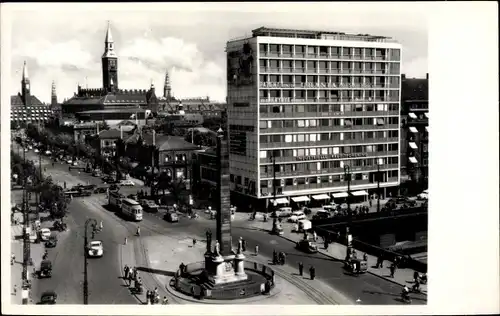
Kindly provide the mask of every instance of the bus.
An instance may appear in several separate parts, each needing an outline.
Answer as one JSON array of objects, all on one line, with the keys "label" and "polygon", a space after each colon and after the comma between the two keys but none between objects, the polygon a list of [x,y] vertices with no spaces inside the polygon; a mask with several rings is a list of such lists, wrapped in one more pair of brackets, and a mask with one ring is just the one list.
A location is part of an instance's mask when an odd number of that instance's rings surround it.
[{"label": "bus", "polygon": [[109,201],[108,203],[111,208],[120,209],[121,209],[122,200],[124,197],[123,195],[117,192],[110,192],[109,195]]},{"label": "bus", "polygon": [[140,204],[136,201],[128,198],[123,198],[122,201],[121,206],[121,210],[122,214],[136,221],[141,221],[143,218],[143,210]]}]

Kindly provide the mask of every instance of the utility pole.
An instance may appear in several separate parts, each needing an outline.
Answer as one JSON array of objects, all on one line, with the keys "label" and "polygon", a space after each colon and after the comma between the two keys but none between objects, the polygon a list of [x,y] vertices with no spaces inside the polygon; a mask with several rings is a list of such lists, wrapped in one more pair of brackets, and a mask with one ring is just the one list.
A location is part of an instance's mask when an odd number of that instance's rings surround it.
[{"label": "utility pole", "polygon": [[[23,259],[22,282],[22,304],[27,306],[28,302],[29,292],[31,287],[29,283],[28,272],[28,266],[30,263],[30,242],[28,230],[29,230],[29,204],[27,200],[26,193],[26,175],[23,170],[23,192],[22,201],[23,223]],[[25,151],[23,149],[23,159],[24,165],[26,162]]]},{"label": "utility pole", "polygon": [[274,199],[273,206],[273,217],[277,216],[276,215],[276,207],[274,207],[277,203],[276,198],[277,200],[277,196],[276,177],[276,158],[274,155],[270,158],[272,159],[273,173],[273,197]]},{"label": "utility pole", "polygon": [[92,238],[96,232],[97,222],[94,218],[90,218],[86,220],[84,228],[85,229],[84,234],[84,274],[83,291],[83,295],[84,305],[88,305],[88,275],[87,268],[88,264],[87,260],[88,256],[88,246],[87,248],[88,242],[87,233],[89,224],[92,223],[93,225]]}]

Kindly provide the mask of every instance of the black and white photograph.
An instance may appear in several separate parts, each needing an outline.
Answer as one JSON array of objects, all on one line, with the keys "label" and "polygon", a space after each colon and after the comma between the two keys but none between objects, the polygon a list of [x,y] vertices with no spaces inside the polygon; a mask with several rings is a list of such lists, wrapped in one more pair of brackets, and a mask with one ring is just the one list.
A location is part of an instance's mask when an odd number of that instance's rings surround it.
[{"label": "black and white photograph", "polygon": [[[148,305],[170,305],[154,311],[166,314],[190,306],[200,313],[230,313],[257,314],[394,314],[431,313],[442,295],[453,296],[454,287],[465,288],[486,260],[484,281],[493,282],[486,293],[483,313],[498,313],[499,268],[498,263],[498,191],[466,197],[451,189],[450,182],[462,181],[473,187],[473,177],[460,179],[463,170],[440,167],[468,151],[474,151],[475,144],[452,132],[474,122],[456,118],[453,99],[433,93],[447,82],[438,61],[431,56],[433,32],[440,24],[432,5],[421,2],[386,3],[382,2],[131,3],[18,3],[2,3],[2,249],[2,277],[2,303],[17,313],[27,313],[29,305],[57,305],[29,310],[87,315],[105,309],[111,313],[148,313]],[[484,250],[452,239],[453,249],[436,246],[440,238],[452,238],[455,230],[484,239],[493,243]],[[470,162],[480,184],[498,188],[498,164],[490,175],[480,161]],[[498,31],[493,23],[482,22],[478,29],[490,28],[497,41],[491,54],[498,70]],[[491,110],[491,99],[469,103],[469,111]],[[454,212],[471,220],[486,226],[468,226],[451,218]],[[443,200],[473,199],[459,211]],[[444,280],[441,270],[460,264],[451,280]],[[478,21],[488,6],[480,2],[476,13],[468,11]],[[489,149],[498,160],[498,148],[478,143],[477,151]],[[458,313],[460,298],[448,297],[444,304],[457,301],[452,313]],[[444,179],[440,172],[449,172],[460,180]],[[468,93],[450,87],[441,93]],[[448,222],[431,219],[437,213]],[[492,135],[491,144],[498,143],[498,134]],[[468,144],[468,150],[451,144]],[[464,293],[481,294],[469,288]]]}]

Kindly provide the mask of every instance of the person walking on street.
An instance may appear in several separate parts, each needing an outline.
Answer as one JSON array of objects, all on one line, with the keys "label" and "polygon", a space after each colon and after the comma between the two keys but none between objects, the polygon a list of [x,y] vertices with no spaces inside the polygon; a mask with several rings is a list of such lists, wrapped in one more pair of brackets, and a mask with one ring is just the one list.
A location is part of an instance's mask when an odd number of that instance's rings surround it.
[{"label": "person walking on street", "polygon": [[370,198],[369,202],[369,206],[372,207],[372,199]]},{"label": "person walking on street", "polygon": [[278,255],[275,249],[273,249],[273,263],[275,266],[278,262]]},{"label": "person walking on street", "polygon": [[192,243],[193,243],[193,247],[195,247],[197,241],[196,238],[193,238]]},{"label": "person walking on street", "polygon": [[168,303],[168,300],[166,296],[164,296],[162,304],[165,305],[169,304]]},{"label": "person walking on street", "polygon": [[395,271],[396,269],[396,264],[394,263],[392,263],[390,267],[390,277],[393,278],[394,278]]},{"label": "person walking on street", "polygon": [[311,281],[312,280],[314,280],[315,276],[315,270],[314,266],[311,266],[309,270],[310,274]]},{"label": "person walking on street", "polygon": [[124,279],[127,280],[128,280],[128,275],[130,271],[129,267],[127,266],[129,265],[125,265],[124,270]]},{"label": "person walking on street", "polygon": [[259,247],[257,244],[255,247],[255,256],[257,256],[259,251]]},{"label": "person walking on street", "polygon": [[304,266],[302,262],[299,262],[299,275],[302,276],[303,276],[303,270]]}]

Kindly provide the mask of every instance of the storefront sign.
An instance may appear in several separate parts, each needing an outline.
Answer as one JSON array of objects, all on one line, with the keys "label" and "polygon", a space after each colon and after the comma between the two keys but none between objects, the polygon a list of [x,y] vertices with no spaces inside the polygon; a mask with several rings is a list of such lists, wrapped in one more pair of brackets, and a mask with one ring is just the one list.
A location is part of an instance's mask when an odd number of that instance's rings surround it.
[{"label": "storefront sign", "polygon": [[368,155],[365,153],[345,153],[343,154],[330,154],[326,155],[306,156],[300,156],[296,157],[297,159],[302,161],[305,160],[310,160],[331,159],[335,159],[350,158],[354,158],[365,157]]},{"label": "storefront sign", "polygon": [[328,83],[324,82],[318,83],[311,83],[313,82],[304,83],[304,82],[296,84],[291,83],[267,82],[261,82],[260,85],[261,88],[373,88],[374,86],[373,84],[351,83]]}]

